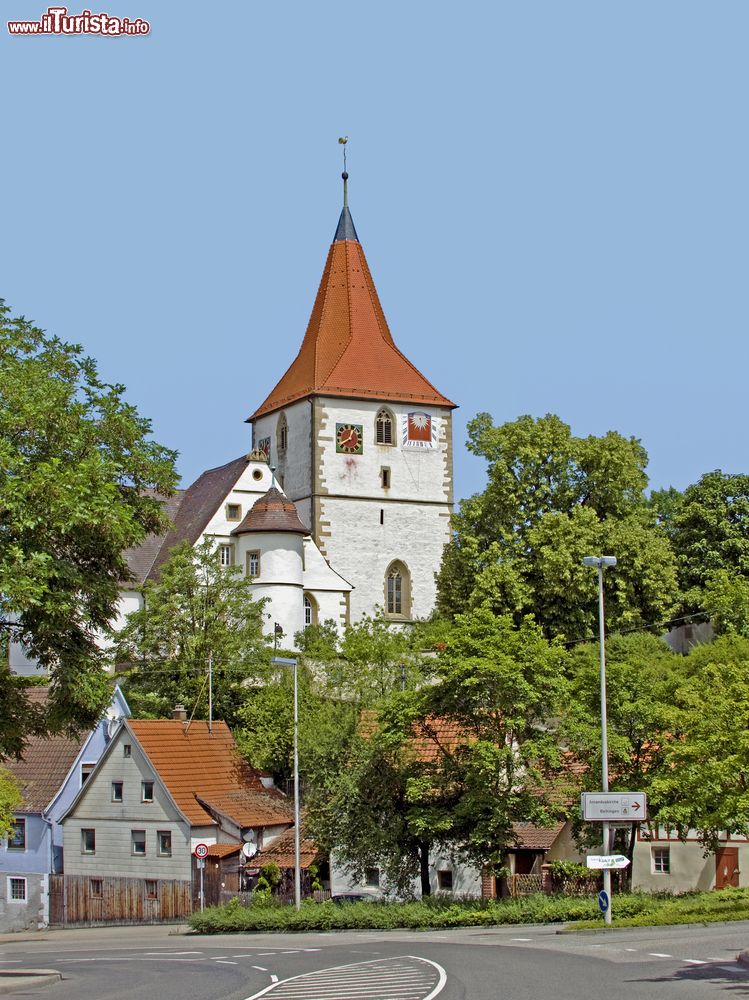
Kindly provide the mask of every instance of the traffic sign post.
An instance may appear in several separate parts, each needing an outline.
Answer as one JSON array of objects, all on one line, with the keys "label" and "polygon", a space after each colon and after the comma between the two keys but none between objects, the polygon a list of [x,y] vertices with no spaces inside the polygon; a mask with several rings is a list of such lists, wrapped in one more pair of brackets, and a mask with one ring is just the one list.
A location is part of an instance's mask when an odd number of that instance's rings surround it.
[{"label": "traffic sign post", "polygon": [[200,872],[200,903],[201,913],[204,909],[204,877],[205,859],[208,854],[208,846],[203,843],[198,843],[192,851],[197,860],[197,866]]},{"label": "traffic sign post", "polygon": [[600,856],[587,856],[586,862],[588,869],[600,870],[625,869],[630,863],[629,859],[623,855],[604,855]]},{"label": "traffic sign post", "polygon": [[647,801],[646,794],[642,792],[605,792],[597,792],[581,793],[581,808],[583,819],[589,822],[610,822],[622,821],[629,823],[644,821],[647,817]]}]

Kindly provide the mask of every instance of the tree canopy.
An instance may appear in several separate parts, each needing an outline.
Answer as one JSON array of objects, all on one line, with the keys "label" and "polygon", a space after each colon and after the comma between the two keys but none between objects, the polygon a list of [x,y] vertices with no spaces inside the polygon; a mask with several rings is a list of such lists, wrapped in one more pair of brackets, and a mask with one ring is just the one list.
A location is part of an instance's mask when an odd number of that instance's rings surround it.
[{"label": "tree canopy", "polygon": [[[124,387],[101,381],[94,361],[83,354],[81,348],[45,334],[22,317],[11,317],[9,308],[0,300],[0,623],[52,676],[47,714],[30,712],[20,705],[0,722],[0,754],[16,754],[22,749],[25,732],[89,726],[96,721],[109,696],[97,635],[113,620],[120,584],[129,576],[123,551],[166,526],[158,494],[167,495],[176,487],[175,454],[150,440],[150,423],[124,400]],[[12,681],[5,675],[0,684],[5,689]]]},{"label": "tree canopy", "polygon": [[237,567],[221,567],[213,540],[207,539],[194,548],[186,541],[173,549],[157,581],[149,581],[145,586],[143,607],[129,614],[124,628],[116,635],[111,655],[117,665],[129,665],[125,689],[134,712],[165,717],[178,701],[202,718],[208,717],[208,664],[212,661],[213,715],[233,725],[247,694],[243,683],[267,674],[269,650],[262,631],[264,602],[252,599],[252,580]]},{"label": "tree canopy", "polygon": [[618,555],[619,565],[607,574],[607,616],[612,628],[667,619],[677,599],[676,563],[665,530],[657,524],[656,516],[645,495],[647,455],[639,441],[610,432],[601,437],[575,438],[569,427],[553,414],[537,419],[526,416],[497,427],[486,413],[469,421],[469,450],[488,461],[487,489],[463,502],[454,518],[454,537],[447,547],[439,576],[438,608],[448,616],[481,606],[512,617],[517,624],[530,613],[549,637],[583,638],[596,633],[596,576],[581,565],[583,556],[608,552]]}]

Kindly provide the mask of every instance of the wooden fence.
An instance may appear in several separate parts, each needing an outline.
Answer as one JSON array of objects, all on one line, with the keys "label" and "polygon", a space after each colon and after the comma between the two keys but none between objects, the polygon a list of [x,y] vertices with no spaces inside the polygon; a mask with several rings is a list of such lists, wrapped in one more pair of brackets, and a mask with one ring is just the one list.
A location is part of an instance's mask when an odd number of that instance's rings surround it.
[{"label": "wooden fence", "polygon": [[184,920],[192,911],[192,889],[190,881],[113,877],[101,877],[54,875],[50,877],[50,923],[63,926],[109,923],[151,923]]}]

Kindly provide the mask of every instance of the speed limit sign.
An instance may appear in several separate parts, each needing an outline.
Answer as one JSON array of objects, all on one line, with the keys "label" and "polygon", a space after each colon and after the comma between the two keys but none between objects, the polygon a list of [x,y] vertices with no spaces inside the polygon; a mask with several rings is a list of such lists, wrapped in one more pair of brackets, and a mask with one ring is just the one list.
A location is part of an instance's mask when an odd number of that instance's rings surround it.
[{"label": "speed limit sign", "polygon": [[201,843],[196,845],[193,852],[195,856],[199,859],[203,859],[207,857],[208,851],[208,847],[205,843]]}]

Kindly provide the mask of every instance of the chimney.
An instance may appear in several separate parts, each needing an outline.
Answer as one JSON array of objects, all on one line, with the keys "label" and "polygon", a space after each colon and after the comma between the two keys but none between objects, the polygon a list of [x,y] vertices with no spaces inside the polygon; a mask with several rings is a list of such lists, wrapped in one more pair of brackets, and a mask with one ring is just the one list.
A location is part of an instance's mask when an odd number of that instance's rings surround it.
[{"label": "chimney", "polygon": [[172,710],[172,719],[175,720],[185,722],[187,719],[187,715],[185,707],[181,704],[176,704]]}]

